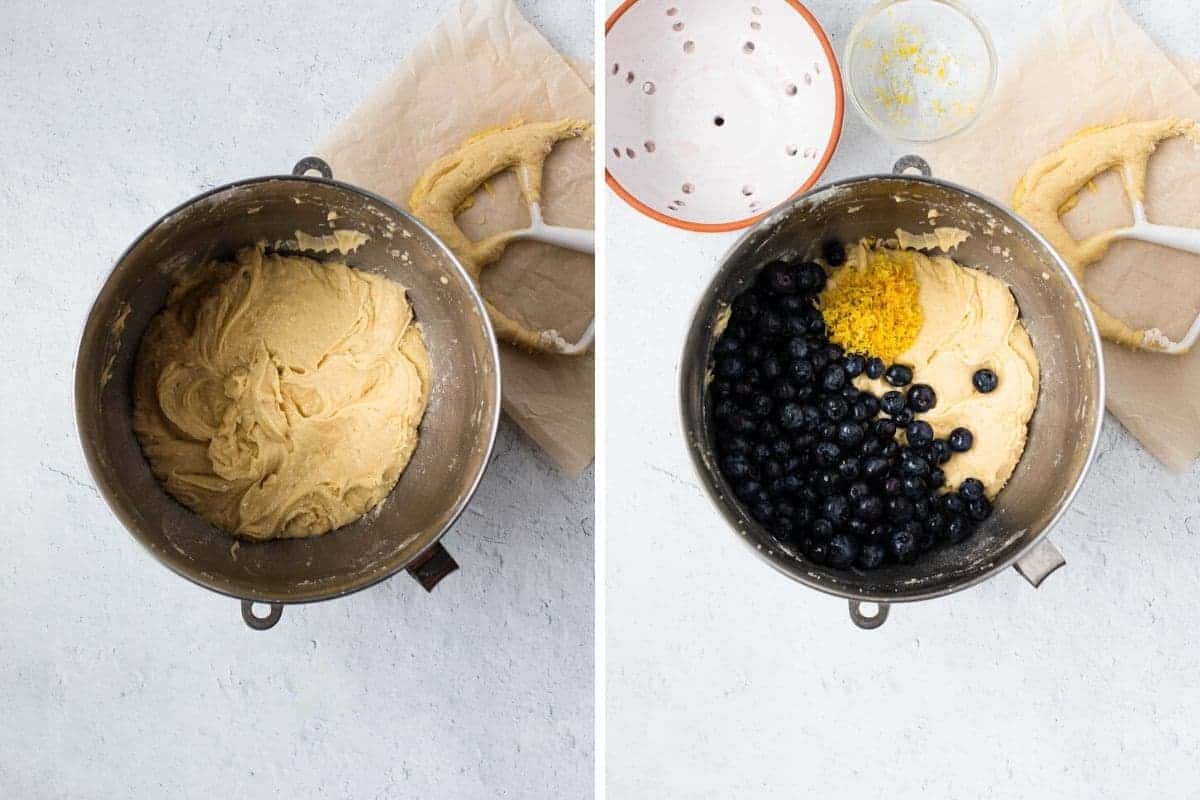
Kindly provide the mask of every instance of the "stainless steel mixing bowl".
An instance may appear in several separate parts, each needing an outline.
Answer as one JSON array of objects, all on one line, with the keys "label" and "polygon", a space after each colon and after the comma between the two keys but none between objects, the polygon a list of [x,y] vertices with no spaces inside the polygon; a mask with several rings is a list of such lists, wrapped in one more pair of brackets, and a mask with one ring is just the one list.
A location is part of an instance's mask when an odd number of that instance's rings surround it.
[{"label": "stainless steel mixing bowl", "polygon": [[[969,588],[1014,564],[1035,586],[1064,561],[1045,536],[1071,503],[1091,463],[1103,420],[1104,374],[1098,332],[1079,285],[1056,252],[1039,234],[1008,210],[969,189],[930,178],[928,164],[908,156],[897,164],[894,174],[854,178],[816,189],[774,212],[733,246],[698,304],[681,361],[681,407],[685,439],[703,486],[725,518],[754,552],[784,574],[808,586],[850,600],[852,620],[862,627],[878,627],[887,616],[888,604],[933,598]],[[959,545],[935,551],[915,565],[892,565],[874,572],[836,571],[817,566],[781,545],[745,512],[718,469],[713,446],[713,425],[706,400],[705,375],[710,361],[717,315],[741,292],[763,263],[779,257],[816,258],[822,241],[833,236],[848,243],[866,236],[893,236],[897,227],[914,232],[929,230],[929,211],[937,210],[937,224],[961,228],[973,234],[953,255],[964,264],[985,268],[1011,286],[1041,363],[1042,388],[1024,456],[996,503],[994,514],[975,535]],[[867,616],[861,606],[864,601],[880,604],[877,613]],[[923,171],[922,177],[900,174],[911,166]]]},{"label": "stainless steel mixing bowl", "polygon": [[[243,617],[250,626],[264,630],[279,620],[282,604],[325,600],[363,589],[406,568],[429,590],[457,566],[438,541],[468,504],[489,459],[497,430],[500,407],[500,372],[495,339],[479,292],[452,253],[419,222],[383,198],[333,179],[328,166],[318,159],[304,159],[291,175],[256,178],[223,186],[192,199],[153,224],[124,252],[101,290],[86,323],[76,364],[75,396],[78,432],[97,486],[121,522],[161,563],[201,586],[243,600]],[[256,242],[285,243],[301,231],[313,235],[330,232],[329,212],[337,213],[334,228],[364,231],[371,239],[343,260],[359,268],[383,274],[405,286],[430,350],[434,385],[414,456],[391,495],[379,508],[355,522],[320,538],[240,543],[172,499],[153,476],[132,429],[132,376],[134,357],[146,327],[181,274]],[[251,602],[271,603],[270,615],[256,616]]]}]

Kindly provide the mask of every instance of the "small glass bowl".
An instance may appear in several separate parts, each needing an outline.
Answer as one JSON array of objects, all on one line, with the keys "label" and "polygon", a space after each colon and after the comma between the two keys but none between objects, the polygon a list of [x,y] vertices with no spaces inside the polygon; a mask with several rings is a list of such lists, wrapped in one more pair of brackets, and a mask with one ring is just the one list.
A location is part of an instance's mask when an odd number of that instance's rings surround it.
[{"label": "small glass bowl", "polygon": [[977,119],[995,87],[998,62],[991,37],[979,19],[957,0],[882,0],[871,7],[852,29],[843,60],[850,97],[869,122],[884,135],[908,142],[933,142],[963,131]]}]

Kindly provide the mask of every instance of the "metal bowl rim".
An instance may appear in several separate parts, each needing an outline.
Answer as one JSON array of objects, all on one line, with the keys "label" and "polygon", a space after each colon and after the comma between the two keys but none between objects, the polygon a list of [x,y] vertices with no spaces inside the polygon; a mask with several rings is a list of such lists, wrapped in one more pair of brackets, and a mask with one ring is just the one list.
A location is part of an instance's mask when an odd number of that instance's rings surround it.
[{"label": "metal bowl rim", "polygon": [[[915,602],[942,597],[971,588],[993,577],[1014,564],[1038,545],[1058,523],[1074,501],[1094,462],[1105,415],[1106,377],[1101,340],[1091,307],[1078,281],[1058,252],[1045,238],[1009,207],[962,185],[946,180],[919,175],[879,173],[852,177],[822,185],[788,202],[741,235],[722,256],[718,268],[703,289],[695,303],[678,368],[679,396],[679,416],[685,446],[705,494],[744,546],[782,574],[808,587],[842,599],[888,604]],[[859,185],[878,180],[924,183],[958,192],[973,200],[1005,212],[1022,230],[1051,255],[1055,266],[1066,279],[1078,302],[1096,355],[1098,411],[1088,445],[1088,453],[1078,477],[1057,510],[1040,533],[1008,557],[966,579],[951,582],[946,586],[907,593],[900,596],[838,588],[824,584],[799,571],[794,571],[763,553],[750,539],[738,530],[743,522],[761,529],[757,522],[736,512],[731,503],[721,499],[710,480],[697,444],[689,434],[686,406],[689,387],[685,376],[689,346],[706,319],[701,314],[717,277],[725,270],[735,252],[762,230],[777,224],[813,195],[829,190]]]},{"label": "metal bowl rim", "polygon": [[[275,174],[238,180],[209,189],[181,203],[163,214],[147,227],[121,253],[101,285],[85,319],[76,356],[74,390],[76,433],[95,484],[110,509],[134,539],[160,563],[188,581],[218,594],[245,601],[290,605],[324,601],[346,596],[385,581],[439,546],[440,541],[459,519],[477,490],[491,458],[498,432],[501,409],[501,369],[497,340],[479,288],[471,278],[455,254],[422,222],[387,198],[357,186],[334,179],[307,175]],[[228,585],[228,581],[212,580],[186,569],[158,552],[117,506],[107,484],[101,480],[93,449],[82,435],[87,426],[79,397],[85,389],[78,363],[94,326],[100,324],[95,314],[101,294],[118,267],[143,240],[172,217],[201,201],[222,192],[274,181],[291,181],[332,185],[383,205],[404,218],[427,236],[440,250],[442,255],[463,280],[484,325],[492,369],[492,382],[496,400],[487,431],[487,444],[478,470],[444,526],[414,557],[402,563],[390,559],[372,573],[330,591],[305,591],[290,595],[271,593],[239,594]]]}]

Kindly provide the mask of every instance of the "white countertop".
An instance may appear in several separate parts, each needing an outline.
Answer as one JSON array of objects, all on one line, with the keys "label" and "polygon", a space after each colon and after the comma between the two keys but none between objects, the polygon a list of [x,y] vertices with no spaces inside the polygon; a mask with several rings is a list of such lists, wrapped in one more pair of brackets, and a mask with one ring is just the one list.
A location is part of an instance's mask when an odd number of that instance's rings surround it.
[{"label": "white countertop", "polygon": [[[679,432],[676,382],[678,355],[695,301],[736,235],[698,235],[676,231],[639,215],[610,193],[607,205],[608,252],[607,521],[607,787],[612,798],[832,798],[1064,798],[1199,797],[1200,639],[1192,622],[1200,576],[1200,465],[1181,477],[1164,471],[1111,417],[1107,420],[1097,462],[1078,499],[1051,537],[1069,562],[1035,591],[1014,570],[950,598],[894,608],[881,630],[860,632],[848,619],[846,603],[794,584],[760,561],[727,529],[697,484]],[[850,108],[844,135],[826,179],[887,170],[907,148],[879,139]],[[1194,4],[1180,0],[1125,0],[1139,21],[1174,52],[1196,56],[1200,25]],[[975,0],[1003,58],[1010,56],[1048,1]],[[868,3],[808,0],[840,54],[851,25]]]},{"label": "white countertop", "polygon": [[[0,569],[0,798],[573,798],[591,796],[593,744],[593,526],[591,478],[565,479],[507,422],[501,432],[494,460],[469,511],[443,541],[462,567],[429,595],[404,574],[347,599],[286,610],[277,628],[262,634],[244,627],[237,603],[192,586],[156,563],[121,527],[94,489],[75,434],[71,372],[83,320],[102,281],[125,246],[161,213],[206,188],[243,177],[287,171],[453,6],[452,0],[361,0],[351,5],[310,0],[84,3],[14,2],[0,11],[0,213],[8,228],[0,240],[0,409],[0,504],[6,511]],[[532,20],[568,55],[591,57],[593,12],[591,0],[517,0]]]}]

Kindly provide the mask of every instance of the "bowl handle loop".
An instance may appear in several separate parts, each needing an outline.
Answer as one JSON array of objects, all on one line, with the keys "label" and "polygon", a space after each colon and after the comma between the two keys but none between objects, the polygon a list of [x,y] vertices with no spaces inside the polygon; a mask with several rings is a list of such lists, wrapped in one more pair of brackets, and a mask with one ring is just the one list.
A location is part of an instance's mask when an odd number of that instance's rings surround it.
[{"label": "bowl handle loop", "polygon": [[889,609],[889,603],[875,603],[876,609],[875,614],[868,616],[863,614],[863,602],[856,600],[849,600],[849,613],[854,624],[862,630],[873,630],[880,627],[887,620]]},{"label": "bowl handle loop", "polygon": [[1038,588],[1047,577],[1067,562],[1059,550],[1047,540],[1043,539],[1015,563],[1015,568],[1034,588]]},{"label": "bowl handle loop", "polygon": [[254,611],[254,601],[248,600],[242,600],[241,605],[242,618],[246,625],[255,630],[263,631],[274,627],[280,619],[283,607],[280,603],[269,603],[269,613],[265,616],[257,616]]},{"label": "bowl handle loop", "polygon": [[417,558],[418,559],[407,567],[408,573],[428,592],[432,592],[436,585],[444,578],[459,568],[456,562],[439,542]]},{"label": "bowl handle loop", "polygon": [[302,159],[296,163],[292,170],[292,174],[298,176],[302,176],[313,170],[319,172],[322,177],[326,179],[333,179],[333,171],[327,162],[320,158],[315,156],[310,156]]},{"label": "bowl handle loop", "polygon": [[927,161],[919,156],[910,154],[902,157],[896,161],[892,171],[894,175],[902,175],[910,169],[916,169],[925,177],[932,177],[932,171],[930,166]]}]

